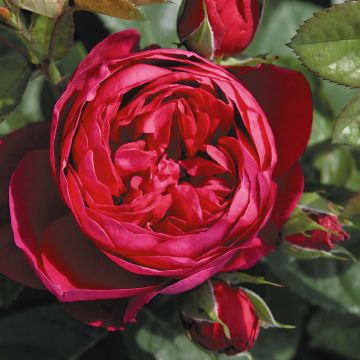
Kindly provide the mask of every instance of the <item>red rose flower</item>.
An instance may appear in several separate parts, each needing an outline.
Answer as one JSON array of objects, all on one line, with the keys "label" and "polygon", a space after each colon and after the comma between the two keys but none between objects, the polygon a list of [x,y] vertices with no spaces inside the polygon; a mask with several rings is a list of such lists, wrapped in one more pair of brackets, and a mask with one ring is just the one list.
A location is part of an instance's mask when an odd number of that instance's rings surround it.
[{"label": "red rose flower", "polygon": [[[190,52],[172,49],[157,49],[138,51],[139,35],[133,29],[110,36],[94,48],[78,67],[54,110],[50,144],[50,168],[48,149],[23,152],[27,145],[31,151],[37,147],[26,134],[33,131],[27,128],[5,139],[0,146],[0,176],[14,170],[10,184],[8,175],[1,183],[1,193],[6,194],[9,187],[11,221],[15,247],[8,226],[4,223],[4,234],[0,236],[0,247],[7,246],[20,259],[24,255],[42,284],[58,298],[66,309],[82,320],[94,325],[117,329],[134,320],[137,310],[158,294],[174,294],[190,290],[221,271],[250,268],[271,249],[269,235],[272,229],[279,231],[296,204],[302,191],[303,179],[297,161],[308,140],[311,123],[311,97],[307,81],[298,73],[272,66],[231,70],[234,74]],[[15,266],[26,266],[21,261],[9,265],[0,248],[1,271],[24,284],[35,278],[30,272],[16,271]],[[17,155],[7,157],[9,149]],[[20,135],[24,144],[16,140]],[[259,234],[266,224],[268,229]],[[20,161],[15,169],[14,160]]]},{"label": "red rose flower", "polygon": [[343,230],[341,224],[338,219],[336,215],[329,214],[323,213],[309,213],[309,217],[320,225],[325,229],[323,230],[313,230],[306,233],[307,237],[303,234],[294,234],[286,236],[285,240],[290,243],[298,246],[312,249],[316,250],[320,250],[331,251],[335,245],[346,240],[350,239],[349,234]]},{"label": "red rose flower", "polygon": [[260,20],[260,9],[259,0],[184,0],[181,7],[178,20],[178,34],[180,39],[189,50],[193,50],[206,57],[210,58],[234,55],[241,52],[248,46],[256,31]]},{"label": "red rose flower", "polygon": [[[245,292],[241,289],[230,286],[220,281],[212,281],[208,283],[213,297],[215,314],[219,321],[194,318],[183,312],[181,314],[184,325],[191,339],[195,341],[207,349],[212,351],[223,352],[232,355],[251,349],[254,345],[259,333],[260,327],[260,321],[256,314],[253,304]],[[228,329],[228,334],[225,333],[224,327]]]}]

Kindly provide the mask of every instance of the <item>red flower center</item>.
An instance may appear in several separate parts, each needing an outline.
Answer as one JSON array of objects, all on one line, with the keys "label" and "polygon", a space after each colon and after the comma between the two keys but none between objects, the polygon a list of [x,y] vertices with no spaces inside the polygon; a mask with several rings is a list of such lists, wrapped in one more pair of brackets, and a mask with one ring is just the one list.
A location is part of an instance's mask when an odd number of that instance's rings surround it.
[{"label": "red flower center", "polygon": [[[74,138],[72,150],[72,162],[79,183],[83,185],[82,192],[86,206],[103,212],[118,221],[130,222],[153,231],[180,235],[198,229],[206,228],[220,218],[228,209],[235,189],[239,183],[239,170],[242,166],[239,155],[241,116],[222,91],[209,78],[177,73],[168,75],[150,83],[132,89],[120,96],[115,96],[96,106],[87,105],[82,115],[79,129]],[[249,146],[243,133],[244,140],[241,146]]]}]

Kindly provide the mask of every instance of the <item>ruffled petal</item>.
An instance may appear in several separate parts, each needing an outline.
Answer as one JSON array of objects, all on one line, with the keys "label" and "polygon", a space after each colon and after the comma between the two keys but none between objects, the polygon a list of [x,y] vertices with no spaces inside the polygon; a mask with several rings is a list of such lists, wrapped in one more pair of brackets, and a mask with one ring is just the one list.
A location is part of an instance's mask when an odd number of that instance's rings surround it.
[{"label": "ruffled petal", "polygon": [[134,275],[119,267],[111,261],[84,236],[67,210],[62,203],[50,171],[47,151],[33,151],[24,158],[13,175],[10,188],[10,207],[12,219],[12,225],[17,246],[21,248],[45,286],[61,301],[97,300],[133,296],[143,292],[150,292],[156,284],[154,278]]}]

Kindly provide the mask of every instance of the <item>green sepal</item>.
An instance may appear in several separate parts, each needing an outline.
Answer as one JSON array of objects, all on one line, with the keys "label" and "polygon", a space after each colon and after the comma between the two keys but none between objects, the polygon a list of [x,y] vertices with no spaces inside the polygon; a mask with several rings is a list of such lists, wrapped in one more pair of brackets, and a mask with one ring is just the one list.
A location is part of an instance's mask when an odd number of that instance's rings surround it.
[{"label": "green sepal", "polygon": [[333,249],[329,251],[312,249],[311,248],[301,247],[290,243],[284,240],[281,245],[284,251],[293,257],[300,260],[308,260],[322,258],[326,258],[330,259],[348,261],[348,260],[357,261],[355,257],[347,250],[341,246],[337,246],[333,248]]},{"label": "green sepal", "polygon": [[196,52],[202,56],[213,60],[215,53],[215,42],[213,32],[209,20],[205,3],[203,3],[204,13],[204,18],[202,22],[199,27],[192,32],[186,39],[183,39],[183,43],[184,43],[186,47]]},{"label": "green sepal", "polygon": [[228,339],[231,339],[230,331],[225,323],[218,317],[216,303],[211,282],[207,281],[188,295],[186,301],[182,307],[182,313],[188,317],[195,320],[199,322],[203,321],[210,322],[218,323],[222,325],[225,334]]},{"label": "green sepal", "polygon": [[283,287],[283,285],[267,281],[264,277],[254,276],[248,274],[243,272],[232,272],[228,273],[222,273],[217,275],[216,278],[228,283],[233,286],[238,286],[241,284],[245,283],[249,283],[259,285],[268,285],[276,287]]},{"label": "green sepal", "polygon": [[279,57],[275,55],[261,54],[253,57],[243,58],[239,58],[231,57],[224,59],[220,58],[217,62],[218,65],[223,66],[235,67],[238,66],[255,66],[259,64],[273,64]]},{"label": "green sepal", "polygon": [[286,325],[276,321],[270,309],[266,303],[259,295],[252,291],[243,287],[242,289],[247,295],[251,301],[254,307],[256,314],[261,322],[261,326],[264,328],[274,327],[279,328],[289,329],[293,329],[296,327],[291,325]]}]

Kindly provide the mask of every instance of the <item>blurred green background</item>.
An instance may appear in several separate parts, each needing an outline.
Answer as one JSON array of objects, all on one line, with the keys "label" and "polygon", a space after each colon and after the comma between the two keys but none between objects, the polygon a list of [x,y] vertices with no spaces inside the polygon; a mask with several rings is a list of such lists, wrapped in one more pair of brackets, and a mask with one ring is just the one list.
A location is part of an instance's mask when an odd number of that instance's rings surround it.
[{"label": "blurred green background", "polygon": [[[138,326],[131,326],[125,333],[109,333],[80,324],[63,313],[52,296],[45,292],[28,289],[21,290],[18,285],[0,277],[0,359],[9,360],[68,360],[72,359],[89,360],[187,360],[226,359],[226,356],[213,357],[200,349],[187,339],[178,318],[177,305],[181,297],[166,297],[157,299],[140,313]],[[285,288],[256,288],[268,302],[276,318],[281,322],[296,325],[296,330],[283,330],[275,329],[263,330],[255,347],[251,352],[254,360],[333,360],[360,359],[359,345],[360,341],[360,264],[327,260],[296,261],[274,253],[261,264],[253,269],[254,273],[285,284]],[[261,26],[252,44],[246,51],[246,55],[251,56],[268,53],[280,57],[277,64],[302,71],[308,79],[313,90],[314,106],[314,123],[310,144],[302,162],[306,180],[306,191],[320,191],[327,197],[344,205],[360,188],[360,155],[349,148],[336,146],[331,143],[332,130],[335,118],[357,91],[316,78],[302,66],[290,48],[286,46],[300,25],[314,13],[330,5],[330,1],[268,0]],[[142,7],[147,20],[143,22],[125,21],[103,15],[81,12],[75,15],[76,41],[69,54],[58,63],[62,75],[69,77],[77,65],[93,46],[110,33],[133,27],[141,32],[143,47],[156,42],[164,47],[176,47],[178,42],[176,31],[176,18],[180,0],[173,0],[167,4]],[[32,78],[19,105],[0,125],[0,136],[31,122],[51,119],[52,108],[56,99],[44,78],[39,75]],[[353,236],[348,246],[355,256],[360,257],[359,231],[352,231]],[[3,55],[7,50],[0,46]],[[242,355],[233,359],[244,359]]]}]

